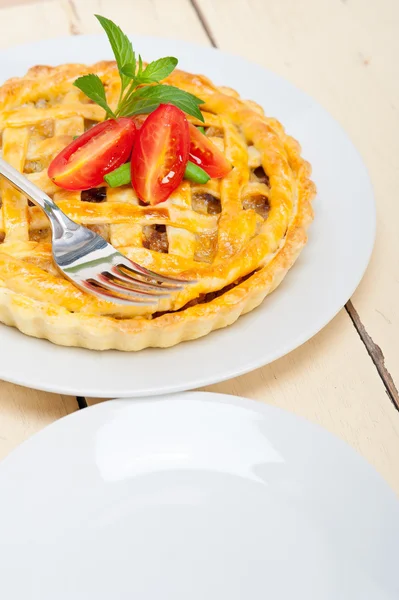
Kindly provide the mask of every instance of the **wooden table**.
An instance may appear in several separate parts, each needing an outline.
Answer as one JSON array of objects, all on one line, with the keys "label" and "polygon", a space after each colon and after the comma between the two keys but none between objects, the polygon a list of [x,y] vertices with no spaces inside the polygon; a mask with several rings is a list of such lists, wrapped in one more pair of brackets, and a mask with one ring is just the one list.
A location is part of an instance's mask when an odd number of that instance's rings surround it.
[{"label": "wooden table", "polygon": [[[176,0],[0,0],[0,47],[53,37],[100,31],[92,13],[103,14],[123,25],[129,32],[180,38],[240,54],[275,71],[312,95],[342,124],[360,151],[372,177],[378,207],[378,237],[373,257],[365,278],[351,301],[325,329],[305,345],[274,363],[245,376],[208,388],[216,391],[251,397],[295,412],[319,424],[347,441],[371,462],[399,494],[399,396],[395,383],[399,382],[399,362],[395,357],[399,335],[399,265],[398,238],[399,202],[397,195],[399,176],[397,164],[399,152],[399,86],[397,74],[399,7],[397,0],[381,0],[377,3],[358,0]],[[96,401],[44,393],[0,382],[0,459],[22,441],[54,420]]]}]

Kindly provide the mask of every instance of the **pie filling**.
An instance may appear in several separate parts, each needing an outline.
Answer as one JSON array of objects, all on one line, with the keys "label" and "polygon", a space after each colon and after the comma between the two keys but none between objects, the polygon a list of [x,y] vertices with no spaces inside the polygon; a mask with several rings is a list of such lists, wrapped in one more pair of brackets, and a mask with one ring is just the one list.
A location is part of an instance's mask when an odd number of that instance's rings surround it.
[{"label": "pie filling", "polygon": [[[248,279],[254,274],[254,271],[236,281],[233,283],[228,285],[217,291],[213,292],[209,292],[201,295],[194,299],[189,302],[176,312],[181,312],[189,308],[202,304],[206,304],[220,297]],[[164,312],[157,312],[152,315],[152,319],[155,319],[167,314],[168,311]]]}]

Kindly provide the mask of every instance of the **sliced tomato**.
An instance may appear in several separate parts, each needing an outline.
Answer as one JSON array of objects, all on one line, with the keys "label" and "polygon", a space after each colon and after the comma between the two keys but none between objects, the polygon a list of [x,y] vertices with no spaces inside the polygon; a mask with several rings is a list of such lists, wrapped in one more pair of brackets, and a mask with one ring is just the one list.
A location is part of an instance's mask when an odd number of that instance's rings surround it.
[{"label": "sliced tomato", "polygon": [[132,118],[120,118],[118,119],[110,119],[95,125],[71,143],[54,158],[48,169],[48,177],[57,185],[68,190],[85,190],[100,185],[103,181],[105,175],[119,167],[129,159],[132,149],[136,134],[136,128]]},{"label": "sliced tomato", "polygon": [[225,157],[223,153],[202,133],[195,126],[190,123],[189,125],[190,137],[190,143],[189,160],[191,161],[200,167],[212,178],[220,178],[225,176],[231,171],[232,167]]},{"label": "sliced tomato", "polygon": [[146,203],[153,205],[165,201],[178,186],[182,180],[188,160],[190,142],[188,122],[183,112],[178,108],[172,105],[160,105],[154,112],[149,115],[138,132],[131,159],[131,177],[134,188],[140,199]]}]

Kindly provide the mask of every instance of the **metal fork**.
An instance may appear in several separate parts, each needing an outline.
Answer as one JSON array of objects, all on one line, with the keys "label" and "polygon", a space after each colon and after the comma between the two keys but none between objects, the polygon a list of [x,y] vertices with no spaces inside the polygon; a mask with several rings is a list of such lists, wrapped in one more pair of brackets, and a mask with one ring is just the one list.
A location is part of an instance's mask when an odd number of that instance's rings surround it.
[{"label": "metal fork", "polygon": [[0,157],[0,174],[10,183],[44,211],[50,221],[52,233],[52,251],[55,264],[62,274],[80,289],[100,298],[120,304],[141,305],[156,304],[161,298],[182,290],[186,285],[194,283],[193,281],[181,280],[163,276],[147,269],[126,258],[102,237],[89,229],[72,221],[52,200],[49,196]]}]

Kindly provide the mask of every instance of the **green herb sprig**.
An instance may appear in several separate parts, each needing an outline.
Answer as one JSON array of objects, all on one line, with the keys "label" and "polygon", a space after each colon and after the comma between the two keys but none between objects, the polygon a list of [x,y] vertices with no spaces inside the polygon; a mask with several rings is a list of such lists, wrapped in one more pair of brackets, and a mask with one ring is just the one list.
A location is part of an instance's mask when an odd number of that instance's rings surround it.
[{"label": "green herb sprig", "polygon": [[104,86],[98,75],[90,74],[78,78],[73,84],[87,96],[106,111],[106,118],[113,118],[153,112],[161,103],[173,104],[188,114],[203,122],[203,117],[199,108],[203,101],[195,96],[176,87],[159,83],[172,73],[178,62],[177,58],[171,57],[161,58],[149,63],[143,70],[143,63],[140,54],[137,59],[130,40],[114,22],[100,15],[95,15],[106,33],[113,51],[121,80],[121,89],[117,108],[113,111],[109,106],[107,102]]}]

